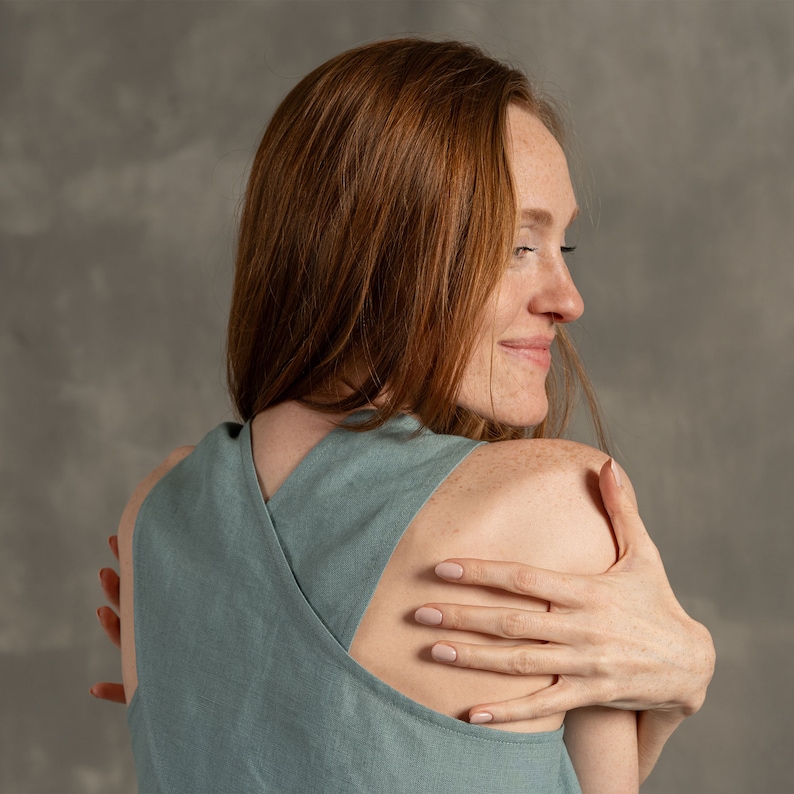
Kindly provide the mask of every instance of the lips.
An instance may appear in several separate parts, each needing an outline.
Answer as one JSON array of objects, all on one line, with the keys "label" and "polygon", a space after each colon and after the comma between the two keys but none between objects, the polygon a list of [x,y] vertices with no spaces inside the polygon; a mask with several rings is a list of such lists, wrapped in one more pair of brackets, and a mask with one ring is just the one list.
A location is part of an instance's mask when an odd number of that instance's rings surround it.
[{"label": "lips", "polygon": [[550,349],[554,340],[553,336],[540,335],[532,337],[502,340],[497,344],[507,354],[547,369],[551,366],[551,354]]}]

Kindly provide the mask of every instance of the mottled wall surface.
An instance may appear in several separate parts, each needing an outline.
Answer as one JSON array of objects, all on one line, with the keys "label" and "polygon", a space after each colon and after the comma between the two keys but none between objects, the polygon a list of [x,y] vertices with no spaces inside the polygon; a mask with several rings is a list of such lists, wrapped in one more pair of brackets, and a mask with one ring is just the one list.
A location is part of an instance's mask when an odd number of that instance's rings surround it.
[{"label": "mottled wall surface", "polygon": [[665,558],[670,578],[685,608],[712,628],[720,660],[706,707],[676,733],[644,791],[768,793],[792,791],[792,706],[794,513],[792,396],[794,324],[794,2],[564,2],[482,2],[8,2],[0,4],[0,596],[0,789],[4,792],[122,792],[135,790],[123,708],[91,700],[86,691],[93,681],[119,676],[118,657],[96,626],[97,569],[111,560],[103,544],[135,483],[175,445],[196,442],[207,429],[231,416],[223,388],[222,348],[235,214],[252,150],[278,99],[310,68],[351,45],[404,31],[471,38],[559,87],[569,101],[583,157],[582,196],[591,211],[579,231],[573,270],[588,307],[579,334],[623,461],[635,480],[644,516]]}]

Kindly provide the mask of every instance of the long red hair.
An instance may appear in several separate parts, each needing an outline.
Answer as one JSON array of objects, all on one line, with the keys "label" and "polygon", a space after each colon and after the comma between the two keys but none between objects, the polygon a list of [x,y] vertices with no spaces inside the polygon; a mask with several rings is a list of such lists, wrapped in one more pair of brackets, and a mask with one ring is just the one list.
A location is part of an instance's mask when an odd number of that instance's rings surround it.
[{"label": "long red hair", "polygon": [[515,202],[505,147],[506,110],[512,102],[528,108],[562,143],[562,123],[551,102],[531,87],[524,75],[467,44],[408,38],[378,42],[342,53],[311,72],[284,99],[266,130],[252,166],[241,219],[228,335],[227,364],[229,389],[239,416],[246,421],[269,406],[291,399],[328,412],[352,411],[380,398],[378,412],[363,430],[406,410],[414,414],[431,430],[483,439],[560,435],[569,421],[580,383],[602,438],[592,389],[565,330],[558,327],[556,361],[547,381],[549,416],[536,428],[514,428],[488,421],[456,406],[456,396],[486,302],[498,284],[509,257],[515,221]]}]

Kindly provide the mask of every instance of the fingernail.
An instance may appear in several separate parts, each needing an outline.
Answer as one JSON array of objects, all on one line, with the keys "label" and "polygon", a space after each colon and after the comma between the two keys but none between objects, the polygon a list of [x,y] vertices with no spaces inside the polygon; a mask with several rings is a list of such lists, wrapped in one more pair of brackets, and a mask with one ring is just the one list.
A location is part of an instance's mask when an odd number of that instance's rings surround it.
[{"label": "fingernail", "polygon": [[99,621],[101,622],[101,615],[100,613],[101,607],[96,610],[96,615]]},{"label": "fingernail", "polygon": [[472,724],[482,724],[490,722],[493,720],[493,715],[487,712],[477,712],[471,716],[469,722]]},{"label": "fingernail", "polygon": [[454,580],[460,579],[463,574],[463,567],[456,563],[446,562],[442,562],[435,567],[435,571],[436,575],[443,579]]},{"label": "fingernail", "polygon": [[617,487],[620,488],[622,487],[622,479],[619,468],[614,458],[610,458],[610,465]]},{"label": "fingernail", "polygon": [[417,622],[427,625],[437,625],[441,624],[443,617],[442,613],[438,609],[427,607],[423,607],[416,610],[414,617]]},{"label": "fingernail", "polygon": [[92,686],[89,690],[89,692],[92,696],[97,697],[98,697],[94,687]]},{"label": "fingernail", "polygon": [[453,662],[456,660],[457,656],[455,649],[450,646],[441,644],[436,644],[431,649],[431,655],[434,660],[441,662]]}]

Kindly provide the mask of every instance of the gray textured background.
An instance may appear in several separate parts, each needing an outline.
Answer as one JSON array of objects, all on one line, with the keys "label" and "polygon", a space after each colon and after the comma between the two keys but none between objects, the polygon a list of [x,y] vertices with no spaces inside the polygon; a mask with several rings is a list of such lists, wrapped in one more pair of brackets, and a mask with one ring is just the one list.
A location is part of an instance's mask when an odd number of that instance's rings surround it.
[{"label": "gray textured background", "polygon": [[135,483],[175,445],[194,442],[229,413],[223,387],[222,348],[235,212],[253,147],[277,100],[310,68],[356,43],[403,32],[440,33],[475,40],[559,87],[569,101],[583,156],[582,181],[593,221],[582,224],[573,269],[588,307],[581,330],[582,345],[624,462],[636,483],[644,516],[663,553],[671,581],[686,608],[713,629],[719,664],[705,709],[676,733],[645,792],[792,792],[792,558],[792,383],[794,207],[794,2],[604,2],[104,2],[7,2],[0,5],[0,456],[0,789],[4,792],[121,792],[135,789],[123,708],[91,700],[86,691],[94,679],[119,677],[119,660],[96,626],[97,569],[111,560],[103,545]]}]

